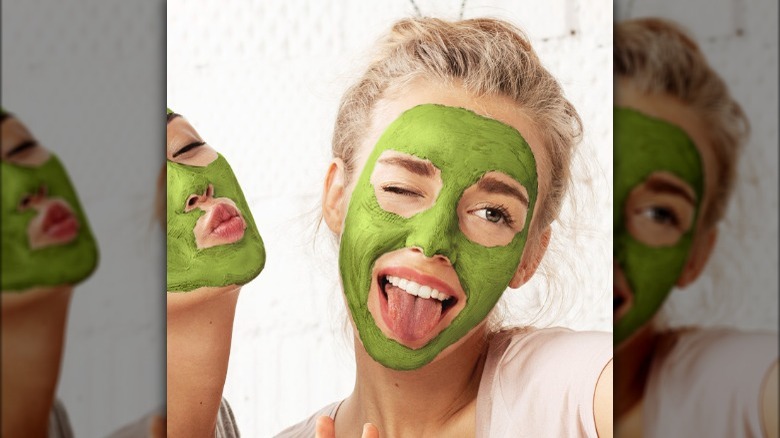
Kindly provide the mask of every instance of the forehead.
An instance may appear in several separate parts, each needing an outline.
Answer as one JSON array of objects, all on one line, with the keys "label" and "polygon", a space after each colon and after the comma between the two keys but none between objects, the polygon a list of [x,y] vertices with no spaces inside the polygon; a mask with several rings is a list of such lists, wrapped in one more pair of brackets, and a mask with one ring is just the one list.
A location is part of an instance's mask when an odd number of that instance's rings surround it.
[{"label": "forehead", "polygon": [[414,107],[425,104],[433,104],[466,109],[480,116],[492,119],[507,125],[517,131],[529,146],[536,163],[536,172],[539,176],[538,183],[539,199],[544,198],[549,186],[549,175],[550,163],[541,132],[533,122],[512,99],[502,96],[475,96],[457,83],[439,83],[426,80],[416,80],[398,90],[391,90],[386,97],[378,102],[372,113],[370,127],[355,157],[355,169],[360,172],[379,139],[390,124],[406,111]]},{"label": "forehead", "polygon": [[530,148],[517,130],[501,122],[478,115],[466,109],[433,104],[422,104],[414,107],[406,111],[390,124],[378,141],[374,152],[375,156],[386,150],[395,150],[411,154],[430,161],[442,170],[443,174],[451,173],[459,179],[472,172],[472,177],[466,183],[471,184],[486,171],[501,170],[522,183],[535,182],[536,172],[534,158]]},{"label": "forehead", "polygon": [[681,128],[656,118],[650,117],[632,109],[618,107],[614,108],[614,156],[616,165],[615,174],[615,190],[619,197],[627,190],[643,181],[650,175],[657,171],[665,171],[678,177],[692,188],[700,199],[703,189],[703,171],[699,154],[693,142]]},{"label": "forehead", "polygon": [[672,96],[660,94],[648,94],[640,91],[626,78],[619,78],[616,83],[615,106],[623,107],[635,110],[650,117],[666,122],[679,128],[690,138],[698,154],[703,173],[704,185],[703,204],[707,205],[710,194],[714,192],[714,185],[718,183],[714,177],[717,173],[717,161],[708,134],[710,130],[694,109]]}]

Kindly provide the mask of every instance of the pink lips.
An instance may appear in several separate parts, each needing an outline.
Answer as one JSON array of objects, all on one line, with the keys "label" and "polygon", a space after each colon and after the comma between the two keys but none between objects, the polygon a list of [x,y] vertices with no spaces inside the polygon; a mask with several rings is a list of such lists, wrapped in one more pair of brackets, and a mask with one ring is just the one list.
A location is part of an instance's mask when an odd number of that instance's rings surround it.
[{"label": "pink lips", "polygon": [[64,205],[58,202],[49,205],[46,210],[42,224],[43,233],[50,237],[58,243],[66,243],[74,239],[78,235],[79,224],[74,214]]},{"label": "pink lips", "polygon": [[[381,270],[378,277],[380,291],[379,298],[381,315],[384,322],[398,340],[408,343],[414,343],[431,336],[446,314],[454,307],[454,303],[463,298],[446,283],[438,278],[421,273],[407,267],[393,267]],[[414,296],[388,283],[383,285],[383,279],[388,276],[398,276],[438,290],[450,296],[454,300],[445,307],[442,302],[434,298],[426,299]]]},{"label": "pink lips", "polygon": [[207,229],[224,244],[233,243],[239,240],[243,237],[246,224],[239,211],[234,207],[226,203],[220,203],[215,206],[212,211],[207,225]]}]

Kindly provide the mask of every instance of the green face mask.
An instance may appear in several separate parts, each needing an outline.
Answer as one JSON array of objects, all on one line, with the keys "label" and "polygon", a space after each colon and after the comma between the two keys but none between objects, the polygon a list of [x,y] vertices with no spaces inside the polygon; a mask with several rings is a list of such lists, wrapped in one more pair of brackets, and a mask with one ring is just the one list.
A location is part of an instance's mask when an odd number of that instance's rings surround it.
[{"label": "green face mask", "polygon": [[[190,166],[167,161],[167,291],[172,292],[187,292],[204,286],[217,287],[235,284],[243,285],[255,278],[263,268],[265,260],[264,246],[238,181],[224,157],[220,156],[206,167]],[[246,222],[246,227],[242,238],[236,242],[201,249],[197,247],[194,229],[199,218],[206,213],[197,207],[185,213],[185,206],[190,195],[204,193],[210,183],[214,188],[214,198],[227,198],[233,201]]]},{"label": "green face mask", "polygon": [[[39,167],[30,167],[12,164],[5,161],[0,162],[2,186],[2,208],[0,226],[2,230],[2,292],[21,291],[34,287],[47,286],[74,285],[87,278],[96,268],[98,257],[97,246],[73,186],[59,160],[52,153],[49,159]],[[42,205],[55,200],[64,201],[73,216],[64,213],[65,209],[42,207],[40,211],[46,219],[41,223],[51,231],[55,229],[57,223],[75,217],[78,226],[75,238],[64,243],[36,247],[27,235],[31,225],[40,210],[31,205],[27,208],[20,208],[23,199],[38,192],[44,186],[46,194]]]},{"label": "green face mask", "polygon": [[633,189],[644,182],[649,175],[658,171],[668,172],[680,178],[691,186],[696,194],[696,208],[695,223],[703,193],[704,177],[701,159],[694,143],[679,127],[626,108],[614,108],[614,174],[615,207],[613,211],[614,237],[614,258],[624,272],[633,294],[633,306],[614,327],[614,345],[619,345],[652,318],[661,306],[679,277],[687,260],[694,236],[694,227],[683,234],[676,244],[670,246],[652,247],[637,241],[627,230],[624,216],[627,198]]},{"label": "green face mask", "polygon": [[[405,112],[388,127],[375,146],[357,183],[351,198],[341,239],[339,264],[344,290],[352,316],[364,346],[373,359],[387,367],[399,370],[416,369],[432,361],[441,351],[461,338],[486,318],[508,285],[520,262],[537,196],[537,179],[535,159],[530,148],[518,131],[498,121],[480,116],[466,109],[427,104],[415,107]],[[420,247],[428,258],[438,254],[448,257],[453,266],[466,295],[465,307],[446,328],[424,346],[415,350],[386,337],[377,326],[366,306],[375,262],[383,254],[403,248]],[[463,192],[489,171],[500,171],[514,178],[527,189],[529,204],[524,227],[506,246],[486,247],[471,241],[460,231],[457,207]],[[409,218],[384,211],[378,203],[370,179],[379,156],[386,150],[394,150],[428,160],[440,170],[443,185],[433,206]]]}]

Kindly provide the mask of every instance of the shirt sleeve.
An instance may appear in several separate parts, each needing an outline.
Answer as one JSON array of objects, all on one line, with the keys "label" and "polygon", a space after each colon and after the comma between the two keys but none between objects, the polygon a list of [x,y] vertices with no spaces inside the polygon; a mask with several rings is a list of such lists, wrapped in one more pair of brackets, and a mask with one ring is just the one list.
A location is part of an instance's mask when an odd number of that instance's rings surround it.
[{"label": "shirt sleeve", "polygon": [[670,340],[656,353],[645,393],[643,413],[647,436],[655,437],[666,436],[748,437],[763,436],[763,425],[761,419],[761,399],[764,382],[768,372],[778,358],[777,333],[745,332],[724,328],[710,328],[684,331],[667,335]]},{"label": "shirt sleeve", "polygon": [[612,337],[611,333],[590,331],[578,332],[563,328],[551,328],[513,336],[495,366],[491,395],[493,405],[492,409],[491,422],[507,422],[506,426],[491,423],[491,430],[496,431],[496,436],[542,436],[597,437],[593,408],[595,388],[601,373],[612,357]]}]

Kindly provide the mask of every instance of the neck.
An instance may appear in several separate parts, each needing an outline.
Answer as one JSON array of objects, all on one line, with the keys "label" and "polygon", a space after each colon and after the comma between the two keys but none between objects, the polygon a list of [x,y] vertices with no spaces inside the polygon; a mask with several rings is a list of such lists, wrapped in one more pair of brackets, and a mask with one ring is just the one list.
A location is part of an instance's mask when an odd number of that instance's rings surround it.
[{"label": "neck", "polygon": [[615,415],[618,420],[635,406],[643,398],[645,387],[650,370],[651,360],[654,353],[658,336],[649,322],[615,350],[614,363],[614,376],[615,380],[614,393],[614,399],[621,401],[616,405]]},{"label": "neck", "polygon": [[20,292],[2,292],[2,436],[16,436],[45,437],[48,432],[48,421],[56,391],[63,351],[68,309],[73,286],[35,288]]},{"label": "neck", "polygon": [[364,423],[370,422],[376,425],[383,437],[408,436],[451,436],[455,432],[474,431],[476,400],[487,350],[485,326],[481,325],[468,334],[464,340],[448,348],[433,362],[417,370],[399,371],[386,368],[371,358],[359,340],[355,339],[356,363],[356,384],[353,392],[342,405],[336,417],[336,430],[339,436],[359,436]]},{"label": "neck", "polygon": [[216,288],[201,288],[187,293],[167,293],[167,428],[169,436],[213,437],[228,366],[235,310],[240,290],[238,285]]}]

